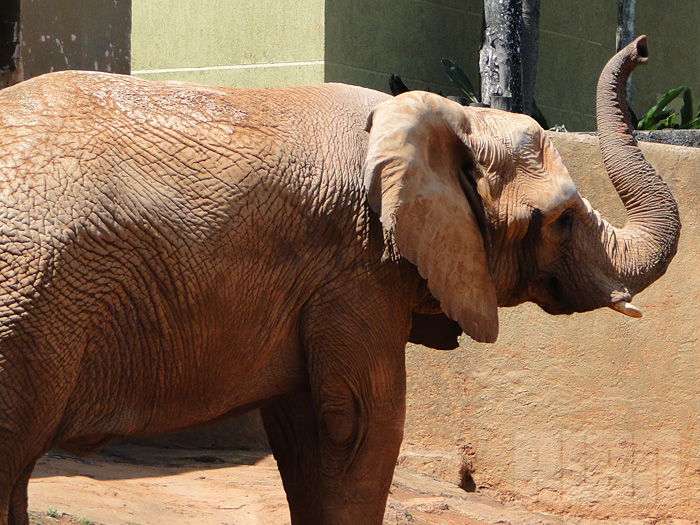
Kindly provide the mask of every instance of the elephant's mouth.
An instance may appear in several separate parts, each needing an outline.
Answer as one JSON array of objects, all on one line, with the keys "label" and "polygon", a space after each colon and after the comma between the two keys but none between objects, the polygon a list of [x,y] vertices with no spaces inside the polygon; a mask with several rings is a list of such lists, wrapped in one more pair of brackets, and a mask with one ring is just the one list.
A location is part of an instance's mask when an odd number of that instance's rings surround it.
[{"label": "elephant's mouth", "polygon": [[[558,306],[559,312],[564,314],[573,313],[575,309],[573,304],[568,299],[568,294],[566,294],[561,282],[557,276],[552,275],[546,278],[545,283],[545,289],[547,293],[552,299],[552,303]],[[551,310],[554,308],[550,307],[548,308]],[[545,304],[545,310],[547,311]]]},{"label": "elephant's mouth", "polygon": [[532,301],[550,315],[566,315],[591,311],[605,306],[631,317],[642,317],[641,311],[630,303],[632,295],[627,289],[610,291],[613,287],[607,290],[596,290],[570,289],[557,275],[546,275],[535,288],[544,291]]},{"label": "elephant's mouth", "polygon": [[575,295],[567,291],[561,280],[555,275],[550,275],[542,277],[541,282],[532,287],[539,292],[531,300],[546,312],[553,315],[568,315],[576,312],[585,311],[594,308],[586,308],[576,304],[574,300]]}]

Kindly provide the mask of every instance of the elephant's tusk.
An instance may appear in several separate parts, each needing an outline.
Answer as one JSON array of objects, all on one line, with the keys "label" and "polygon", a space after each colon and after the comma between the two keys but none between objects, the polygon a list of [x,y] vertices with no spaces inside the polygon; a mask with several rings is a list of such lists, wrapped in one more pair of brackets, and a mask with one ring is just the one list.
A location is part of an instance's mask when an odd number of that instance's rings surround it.
[{"label": "elephant's tusk", "polygon": [[637,318],[641,318],[643,315],[642,311],[630,303],[623,301],[619,301],[612,304],[610,308],[631,317]]}]

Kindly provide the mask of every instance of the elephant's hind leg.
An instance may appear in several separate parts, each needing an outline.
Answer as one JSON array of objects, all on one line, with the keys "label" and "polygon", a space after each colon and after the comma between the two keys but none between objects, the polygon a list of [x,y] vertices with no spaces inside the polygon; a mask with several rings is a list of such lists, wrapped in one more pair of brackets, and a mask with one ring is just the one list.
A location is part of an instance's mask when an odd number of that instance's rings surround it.
[{"label": "elephant's hind leg", "polygon": [[8,521],[10,525],[28,525],[29,521],[28,516],[28,485],[35,463],[33,461],[24,471],[15,483],[10,496],[9,509],[9,519]]},{"label": "elephant's hind leg", "polygon": [[48,446],[39,444],[48,442],[48,437],[42,437],[38,430],[24,432],[20,432],[23,428],[18,424],[15,431],[0,429],[0,525],[24,525],[30,523],[27,512],[28,506],[28,486],[30,478],[36,463]]},{"label": "elephant's hind leg", "polygon": [[[0,524],[23,525],[28,523],[27,508],[27,486],[36,460],[44,451],[39,443],[43,442],[40,423],[33,418],[32,407],[22,400],[32,396],[6,395],[0,399]],[[5,385],[0,381],[0,391],[16,394],[16,390],[2,389]],[[2,378],[2,368],[0,368],[0,379]]]},{"label": "elephant's hind leg", "polygon": [[[61,368],[35,358],[31,368],[23,369],[19,366],[12,366],[17,360],[0,361],[0,525],[4,525],[3,518],[11,525],[28,523],[27,510],[27,487],[36,461],[55,444],[55,436],[63,414],[67,397],[65,392],[71,392],[71,386]],[[42,352],[35,350],[36,346],[24,345],[29,351],[41,356]],[[0,347],[0,358],[4,351]]]},{"label": "elephant's hind leg", "polygon": [[[13,475],[8,469],[0,474],[0,525],[25,525],[29,524],[27,511],[28,509],[28,485],[35,462],[31,462],[22,472],[19,476]],[[4,460],[0,456],[0,461]]]}]

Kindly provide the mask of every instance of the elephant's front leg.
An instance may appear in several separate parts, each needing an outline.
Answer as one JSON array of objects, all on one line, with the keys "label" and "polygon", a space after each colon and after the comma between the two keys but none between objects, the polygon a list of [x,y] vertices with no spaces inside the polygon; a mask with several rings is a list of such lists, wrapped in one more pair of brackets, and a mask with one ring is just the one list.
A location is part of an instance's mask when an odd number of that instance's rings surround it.
[{"label": "elephant's front leg", "polygon": [[358,308],[365,308],[361,314],[353,309],[342,311],[324,308],[316,324],[312,318],[307,318],[305,337],[311,393],[276,401],[263,411],[267,431],[280,466],[290,506],[293,523],[360,524],[381,524],[402,438],[405,409],[405,375],[404,350],[411,313],[392,311],[385,323],[379,321],[386,310],[372,314],[366,303],[358,302]]},{"label": "elephant's front leg", "polygon": [[290,510],[292,524],[323,524],[323,513],[321,495],[321,469],[319,449],[319,435],[315,412],[310,392],[275,399],[261,409],[264,426],[282,478]]}]

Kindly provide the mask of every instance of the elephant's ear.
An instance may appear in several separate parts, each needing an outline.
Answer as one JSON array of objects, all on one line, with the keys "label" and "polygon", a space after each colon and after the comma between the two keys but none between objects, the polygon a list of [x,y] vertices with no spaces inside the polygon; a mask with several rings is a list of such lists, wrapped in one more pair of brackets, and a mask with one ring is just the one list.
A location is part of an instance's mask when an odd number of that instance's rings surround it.
[{"label": "elephant's ear", "polygon": [[378,213],[385,230],[393,231],[396,245],[403,256],[418,267],[420,274],[427,280],[430,291],[440,302],[442,310],[459,324],[465,332],[477,341],[494,342],[498,334],[497,298],[490,271],[484,240],[477,216],[483,216],[483,210],[472,209],[461,182],[464,166],[475,166],[474,154],[468,142],[469,119],[461,106],[437,95],[421,92],[408,92],[377,106],[368,120],[367,129],[370,133],[367,158],[364,169],[364,182],[369,195],[370,206]]}]

